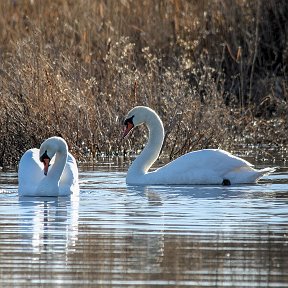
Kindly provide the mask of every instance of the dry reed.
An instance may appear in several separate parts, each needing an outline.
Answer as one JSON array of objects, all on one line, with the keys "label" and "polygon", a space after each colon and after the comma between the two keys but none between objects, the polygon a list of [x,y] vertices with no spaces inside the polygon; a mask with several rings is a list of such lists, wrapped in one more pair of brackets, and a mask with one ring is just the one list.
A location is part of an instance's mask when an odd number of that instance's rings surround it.
[{"label": "dry reed", "polygon": [[[71,150],[81,160],[88,160],[101,153],[107,155],[124,153],[124,145],[129,151],[129,142],[121,142],[121,121],[128,110],[135,105],[147,105],[155,109],[163,120],[166,132],[164,153],[173,158],[193,149],[212,147],[231,149],[239,143],[249,144],[270,143],[277,145],[286,144],[287,122],[287,31],[288,5],[285,0],[271,1],[234,1],[232,6],[230,1],[189,1],[177,0],[171,1],[133,0],[115,1],[53,0],[39,1],[35,0],[13,1],[0,1],[0,79],[1,83],[0,102],[0,166],[8,166],[16,163],[23,152],[30,147],[38,146],[44,138],[53,135],[62,135],[68,142]],[[134,132],[133,149],[141,149],[143,144],[143,129]]]}]

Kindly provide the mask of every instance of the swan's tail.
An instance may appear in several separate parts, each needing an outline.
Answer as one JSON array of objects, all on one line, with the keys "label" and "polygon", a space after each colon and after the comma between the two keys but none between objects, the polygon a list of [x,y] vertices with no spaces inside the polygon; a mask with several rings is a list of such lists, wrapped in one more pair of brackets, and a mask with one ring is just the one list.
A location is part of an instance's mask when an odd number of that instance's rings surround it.
[{"label": "swan's tail", "polygon": [[258,170],[254,169],[253,170],[255,171],[251,171],[251,182],[249,183],[257,183],[258,180],[262,177],[266,175],[268,175],[275,171],[276,169],[276,167],[268,167],[266,168]]},{"label": "swan's tail", "polygon": [[269,167],[262,169],[258,170],[258,172],[260,172],[262,176],[270,174],[270,173],[275,172],[275,170],[279,167]]},{"label": "swan's tail", "polygon": [[258,180],[262,177],[266,175],[268,175],[275,171],[278,168],[276,167],[268,167],[263,169],[257,170],[255,170],[258,175],[257,176],[254,181],[256,184]]},{"label": "swan's tail", "polygon": [[241,167],[241,169],[234,170],[234,171],[229,173],[225,178],[229,179],[232,185],[233,184],[242,184],[257,183],[257,182],[260,178],[273,172],[278,168],[276,167],[268,167],[263,169],[257,170],[251,167],[247,168],[248,167]]}]

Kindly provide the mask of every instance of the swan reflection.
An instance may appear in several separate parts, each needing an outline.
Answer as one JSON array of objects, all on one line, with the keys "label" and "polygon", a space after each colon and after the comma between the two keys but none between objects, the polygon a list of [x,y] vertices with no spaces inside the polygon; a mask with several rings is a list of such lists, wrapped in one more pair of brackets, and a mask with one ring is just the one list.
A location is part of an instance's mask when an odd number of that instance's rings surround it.
[{"label": "swan reflection", "polygon": [[19,198],[19,220],[20,232],[22,235],[22,239],[31,242],[32,251],[36,253],[44,252],[52,249],[54,250],[73,249],[78,237],[78,224],[79,202],[79,196],[72,196],[70,197],[23,197]]}]

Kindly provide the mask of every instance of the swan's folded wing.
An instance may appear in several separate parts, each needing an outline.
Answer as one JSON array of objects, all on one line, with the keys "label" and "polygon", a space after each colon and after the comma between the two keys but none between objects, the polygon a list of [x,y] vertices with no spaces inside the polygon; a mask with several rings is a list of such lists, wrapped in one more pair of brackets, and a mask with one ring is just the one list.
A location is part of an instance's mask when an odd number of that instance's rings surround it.
[{"label": "swan's folded wing", "polygon": [[[77,163],[74,157],[69,153],[68,154],[67,161],[62,174],[61,177],[59,185],[60,189],[64,190],[69,189],[75,190],[79,189],[78,185],[78,170]],[[74,193],[74,191],[71,191],[71,193]]]},{"label": "swan's folded wing", "polygon": [[39,149],[34,148],[34,149],[27,150],[23,155],[20,160],[18,171],[19,191],[20,195],[22,191],[26,191],[30,189],[34,189],[39,183],[44,176],[43,169],[43,165],[39,160]]},{"label": "swan's folded wing", "polygon": [[169,170],[169,173],[186,173],[192,170],[194,171],[201,170],[211,171],[215,171],[218,175],[222,174],[224,175],[230,171],[244,167],[250,169],[254,166],[247,161],[233,155],[228,152],[218,149],[205,149],[188,153],[178,158],[159,169],[160,170]]}]

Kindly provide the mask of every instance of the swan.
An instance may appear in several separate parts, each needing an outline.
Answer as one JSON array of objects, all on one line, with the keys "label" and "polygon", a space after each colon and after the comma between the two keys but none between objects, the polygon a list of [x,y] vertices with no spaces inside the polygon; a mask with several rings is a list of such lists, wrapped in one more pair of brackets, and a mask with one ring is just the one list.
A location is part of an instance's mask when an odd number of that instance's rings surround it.
[{"label": "swan", "polygon": [[19,184],[18,191],[19,196],[66,196],[71,194],[75,194],[79,192],[78,175],[78,170],[75,158],[69,153],[67,144],[63,138],[54,136],[47,139],[41,144],[40,149],[35,148],[27,150],[23,155],[20,160],[18,172],[18,180]]},{"label": "swan", "polygon": [[161,167],[154,171],[148,172],[149,169],[159,156],[162,147],[164,136],[164,128],[161,120],[155,111],[145,106],[135,106],[126,116],[124,122],[125,129],[122,137],[125,138],[134,127],[143,124],[147,125],[149,132],[149,139],[144,149],[141,153],[132,163],[128,170],[126,178],[126,183],[132,185],[190,185],[202,184],[213,185],[221,185],[241,184],[256,183],[259,178],[274,171],[274,168],[267,168],[260,170],[254,169],[252,164],[245,160],[233,155],[228,152],[218,149],[206,149],[190,152]]}]

